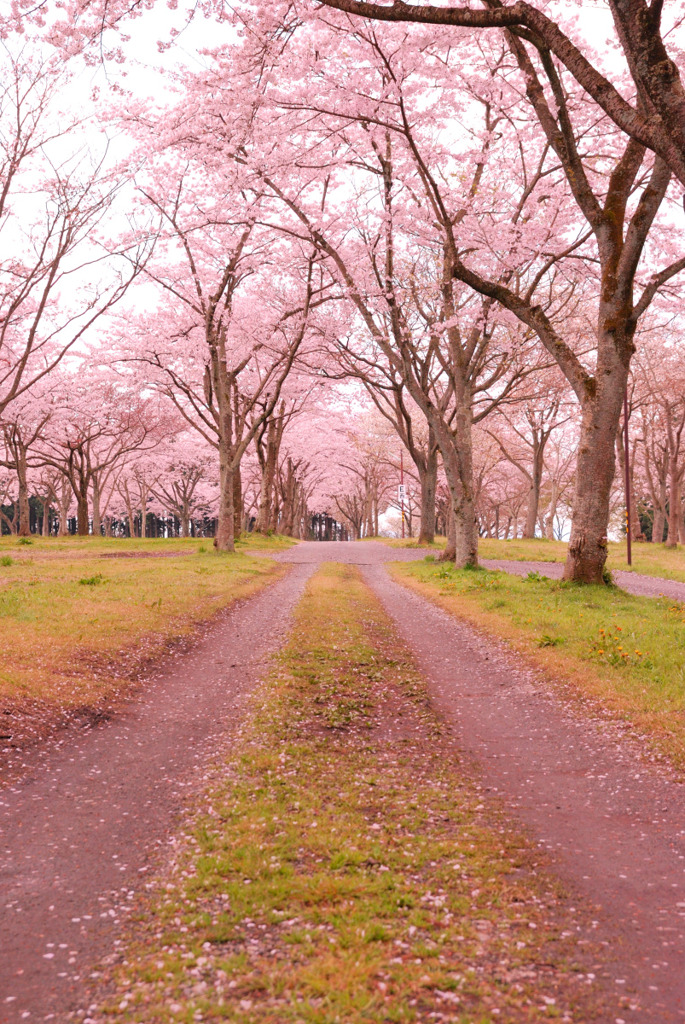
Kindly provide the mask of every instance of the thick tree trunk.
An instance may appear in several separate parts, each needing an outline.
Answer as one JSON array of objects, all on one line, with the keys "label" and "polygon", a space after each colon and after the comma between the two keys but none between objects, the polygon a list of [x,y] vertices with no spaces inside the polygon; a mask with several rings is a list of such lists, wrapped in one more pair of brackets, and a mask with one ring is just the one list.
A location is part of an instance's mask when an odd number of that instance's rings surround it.
[{"label": "thick tree trunk", "polygon": [[525,523],[522,536],[525,539],[534,539],[538,517],[542,479],[544,468],[544,448],[542,444],[538,444],[534,452],[533,458],[532,475],[530,479],[530,485]]},{"label": "thick tree trunk", "polygon": [[478,537],[474,498],[470,396],[464,395],[462,401],[458,403],[455,418],[453,436],[435,426],[450,494],[454,521],[454,561],[458,568],[478,565]]},{"label": "thick tree trunk", "polygon": [[457,387],[455,382],[456,413],[452,431],[435,409],[415,387],[412,395],[424,412],[433,431],[440,450],[450,498],[451,517],[448,513],[448,543],[440,560],[454,560],[458,568],[478,565],[478,536],[473,469],[472,432],[472,401],[468,384]]},{"label": "thick tree trunk", "polygon": [[622,409],[623,396],[628,370],[615,357],[610,365],[598,370],[594,393],[588,396],[584,402],[575,480],[572,529],[563,579],[576,582],[602,584],[607,552],[607,535],[610,506],[610,495],[615,473],[615,442]]},{"label": "thick tree trunk", "polygon": [[522,535],[523,539],[533,539],[535,536],[540,495],[540,482],[533,477],[529,492],[525,523]]},{"label": "thick tree trunk", "polygon": [[77,495],[77,532],[79,536],[89,536],[89,514],[87,495]]},{"label": "thick tree trunk", "polygon": [[665,515],[662,507],[655,507],[652,529],[652,543],[662,543],[663,541],[665,522]]},{"label": "thick tree trunk", "polygon": [[420,472],[421,502],[421,514],[420,529],[418,541],[419,545],[429,545],[433,543],[435,538],[436,516],[436,497],[438,462],[437,450],[428,451],[424,472]]},{"label": "thick tree trunk", "polygon": [[20,457],[17,465],[18,487],[18,505],[19,509],[18,528],[18,535],[22,537],[28,537],[30,534],[30,509],[27,478],[27,467],[24,459]]},{"label": "thick tree trunk", "polygon": [[234,493],[234,473],[228,454],[220,453],[220,497],[216,533],[214,545],[219,551],[231,552],[235,551],[235,516]]}]

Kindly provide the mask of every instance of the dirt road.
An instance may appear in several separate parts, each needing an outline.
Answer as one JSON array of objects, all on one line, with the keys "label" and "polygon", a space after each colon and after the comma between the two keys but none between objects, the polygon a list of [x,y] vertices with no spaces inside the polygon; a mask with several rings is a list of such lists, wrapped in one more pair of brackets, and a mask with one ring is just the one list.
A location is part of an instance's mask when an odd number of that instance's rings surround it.
[{"label": "dirt road", "polygon": [[78,1005],[92,966],[116,941],[118,925],[154,863],[157,851],[173,839],[174,818],[191,792],[202,784],[202,769],[214,752],[230,742],[230,732],[241,717],[241,701],[259,676],[267,655],[278,645],[288,627],[289,616],[313,567],[300,566],[266,591],[226,613],[197,648],[160,672],[116,719],[76,736],[66,733],[61,744],[48,749],[36,768],[0,795],[0,1022],[59,1020]]},{"label": "dirt road", "polygon": [[324,560],[357,561],[404,639],[414,651],[436,703],[455,726],[461,748],[480,763],[484,787],[502,802],[556,860],[560,876],[597,907],[598,928],[611,953],[597,972],[608,972],[618,992],[631,989],[638,994],[640,1008],[625,1018],[641,1022],[685,1021],[685,788],[664,771],[644,764],[636,745],[612,727],[574,713],[501,646],[391,580],[381,563],[398,554],[408,560],[417,552],[368,542],[359,545],[307,544],[291,549],[282,560],[307,564]]},{"label": "dirt road", "polygon": [[278,557],[294,567],[286,579],[232,611],[195,650],[149,685],[121,716],[50,751],[44,763],[0,795],[0,1022],[60,1020],[78,1004],[94,963],[117,942],[118,923],[156,861],[156,852],[173,839],[175,816],[203,778],[203,766],[230,743],[230,731],[240,719],[242,701],[287,628],[289,613],[314,567],[324,559],[358,563],[416,655],[436,702],[454,725],[462,748],[482,766],[483,786],[510,810],[557,860],[559,874],[580,898],[595,904],[598,929],[607,944],[607,961],[596,970],[608,971],[617,991],[635,990],[641,1008],[623,1013],[625,1021],[667,1023],[685,1020],[685,798],[682,785],[642,761],[635,746],[613,729],[575,715],[504,649],[390,580],[382,562],[423,557],[423,552],[368,544],[301,544]]}]

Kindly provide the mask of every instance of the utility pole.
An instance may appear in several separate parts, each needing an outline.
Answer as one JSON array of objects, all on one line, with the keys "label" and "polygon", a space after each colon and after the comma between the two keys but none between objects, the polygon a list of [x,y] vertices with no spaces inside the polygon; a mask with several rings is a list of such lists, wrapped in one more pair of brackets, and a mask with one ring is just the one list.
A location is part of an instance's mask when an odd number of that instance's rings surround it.
[{"label": "utility pole", "polygon": [[625,479],[626,517],[627,541],[627,565],[632,566],[632,550],[631,545],[632,539],[631,534],[632,530],[631,513],[631,496],[630,473],[629,448],[628,407],[628,394],[627,385],[624,391],[624,449]]}]

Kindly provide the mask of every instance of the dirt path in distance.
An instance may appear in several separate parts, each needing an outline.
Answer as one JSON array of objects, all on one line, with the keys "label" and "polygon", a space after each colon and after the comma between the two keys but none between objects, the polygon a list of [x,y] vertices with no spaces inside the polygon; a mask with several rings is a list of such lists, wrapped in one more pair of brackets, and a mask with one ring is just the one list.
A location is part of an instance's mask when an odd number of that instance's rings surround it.
[{"label": "dirt path in distance", "polygon": [[63,1019],[77,1004],[93,964],[117,944],[118,925],[155,862],[155,852],[172,840],[175,818],[192,792],[202,784],[202,769],[216,751],[230,742],[230,732],[240,722],[243,700],[263,670],[266,656],[279,644],[289,625],[289,616],[312,570],[303,565],[257,595],[232,607],[211,629],[200,644],[153,680],[112,720],[48,748],[34,770],[0,792],[0,1024]]}]

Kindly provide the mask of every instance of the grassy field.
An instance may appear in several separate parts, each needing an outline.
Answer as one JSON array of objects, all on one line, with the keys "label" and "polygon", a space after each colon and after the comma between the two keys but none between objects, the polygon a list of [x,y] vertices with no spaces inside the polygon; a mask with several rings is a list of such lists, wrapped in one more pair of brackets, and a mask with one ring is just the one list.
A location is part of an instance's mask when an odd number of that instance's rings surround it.
[{"label": "grassy field", "polygon": [[[608,565],[609,569],[617,569],[685,582],[685,548],[668,549],[663,545],[653,545],[648,543],[632,544],[632,568],[627,565],[626,543],[609,542]],[[498,540],[481,538],[479,542],[479,556],[486,559],[563,562],[566,557],[567,546],[565,542],[544,540],[539,538],[532,540]],[[418,547],[415,540],[401,540],[378,538],[392,547]],[[437,551],[445,546],[444,538],[437,538],[434,547]]]},{"label": "grassy field", "polygon": [[104,538],[31,538],[28,544],[13,538],[1,538],[0,547],[0,701],[5,706],[37,701],[62,708],[90,706],[122,687],[136,666],[163,652],[170,641],[189,635],[194,627],[237,598],[247,596],[268,582],[281,569],[271,560],[246,556],[245,548],[279,549],[293,542],[280,538],[242,540],[236,555],[217,555],[210,540],[108,540]]},{"label": "grassy field", "polygon": [[667,600],[632,596],[617,588],[580,587],[542,578],[544,573],[525,578],[485,570],[457,571],[452,566],[419,562],[392,565],[395,576],[454,613],[509,641],[513,648],[544,669],[548,675],[568,683],[574,696],[591,700],[598,710],[605,709],[639,730],[656,752],[668,757],[680,770],[685,769],[685,604]]},{"label": "grassy field", "polygon": [[592,982],[598,953],[592,938],[586,943],[584,911],[569,905],[558,884],[546,874],[540,850],[512,830],[497,809],[485,807],[479,786],[467,778],[441,721],[430,710],[424,685],[407,653],[394,638],[381,607],[352,566],[327,565],[313,577],[295,614],[294,629],[270,677],[255,697],[251,717],[203,797],[197,797],[172,864],[161,874],[130,927],[133,935],[107,969],[88,1019],[123,1022],[229,1021],[239,1024],[381,1024],[435,1020],[475,1024],[614,1019],[624,999],[613,996],[610,1014]]}]

